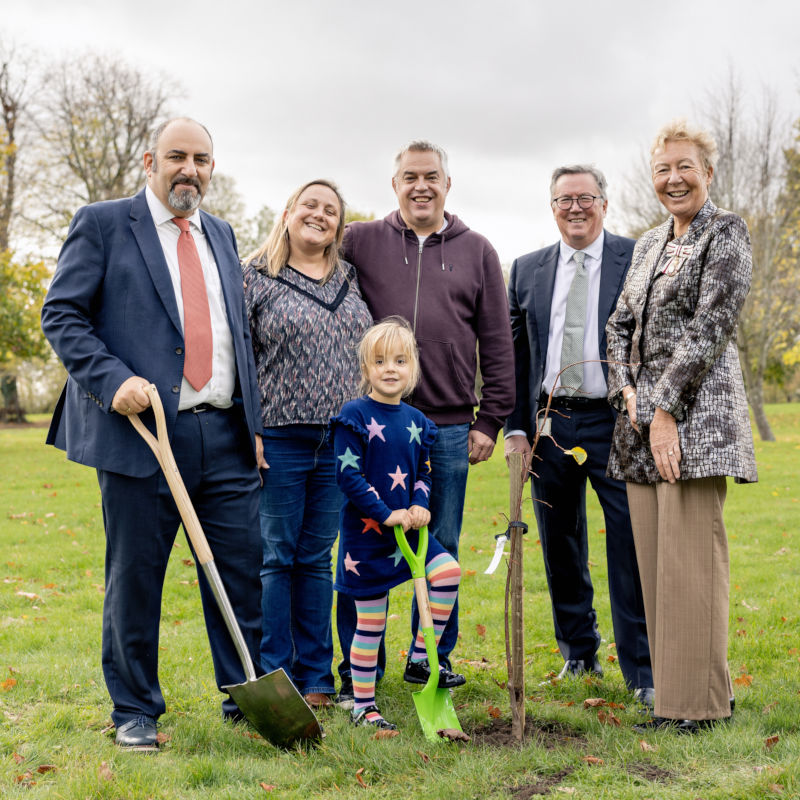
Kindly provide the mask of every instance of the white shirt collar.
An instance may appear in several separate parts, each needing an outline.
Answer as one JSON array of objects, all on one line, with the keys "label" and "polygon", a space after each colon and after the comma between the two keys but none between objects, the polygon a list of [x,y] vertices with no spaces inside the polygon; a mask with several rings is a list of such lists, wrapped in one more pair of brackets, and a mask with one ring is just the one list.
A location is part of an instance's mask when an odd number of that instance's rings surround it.
[{"label": "white shirt collar", "polygon": [[[590,244],[581,250],[591,258],[601,262],[604,243],[604,230],[601,230],[600,235]],[[568,262],[576,251],[576,249],[572,247],[562,239],[560,242],[560,256],[564,263]]]},{"label": "white shirt collar", "polygon": [[[151,215],[156,226],[163,224],[165,222],[170,221],[176,216],[175,213],[165,206],[155,194],[148,183],[145,189],[146,198]],[[202,231],[200,212],[199,207],[187,218],[191,224],[195,226],[198,230]]]}]

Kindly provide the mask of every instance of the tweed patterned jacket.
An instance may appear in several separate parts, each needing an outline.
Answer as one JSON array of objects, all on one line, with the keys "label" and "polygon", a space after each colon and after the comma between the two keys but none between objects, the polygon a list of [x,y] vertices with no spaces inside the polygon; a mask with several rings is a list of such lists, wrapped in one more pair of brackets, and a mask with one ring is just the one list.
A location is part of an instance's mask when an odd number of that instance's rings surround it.
[{"label": "tweed patterned jacket", "polygon": [[[680,465],[681,479],[731,475],[739,482],[757,481],[754,451],[743,380],[735,340],[739,315],[750,287],[752,264],[750,239],[746,224],[738,215],[717,208],[708,199],[682,237],[673,240],[673,218],[644,234],[637,242],[623,291],[607,326],[608,358],[619,363],[609,365],[609,401],[622,413],[617,417],[607,474],[628,482],[653,484],[661,480],[649,447],[649,429],[656,407],[662,407],[676,418],[682,458]],[[628,383],[636,388],[637,420],[641,434],[630,425],[621,391]]]}]

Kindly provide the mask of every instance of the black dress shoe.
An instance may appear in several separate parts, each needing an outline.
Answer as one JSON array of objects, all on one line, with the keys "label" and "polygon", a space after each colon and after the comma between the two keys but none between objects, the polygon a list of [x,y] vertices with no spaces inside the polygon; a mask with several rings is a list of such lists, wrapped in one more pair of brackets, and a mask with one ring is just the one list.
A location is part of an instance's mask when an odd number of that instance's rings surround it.
[{"label": "black dress shoe", "polygon": [[577,677],[586,674],[591,674],[599,677],[603,677],[603,670],[597,658],[595,657],[590,667],[586,667],[586,661],[582,659],[572,659],[566,660],[562,669],[557,677],[561,679],[569,677]]},{"label": "black dress shoe", "polygon": [[352,680],[349,674],[341,677],[341,687],[333,702],[340,708],[344,710],[352,710],[354,705],[354,693]]},{"label": "black dress shoe", "polygon": [[672,719],[657,716],[646,722],[634,725],[633,729],[638,732],[642,733],[671,730],[683,734],[696,734],[712,728],[716,725],[722,723],[727,723],[730,718],[702,720],[678,719]]},{"label": "black dress shoe", "polygon": [[157,723],[152,717],[141,715],[117,727],[115,741],[118,746],[132,752],[158,752]]},{"label": "black dress shoe", "polygon": [[[413,662],[408,658],[403,678],[404,681],[415,684],[427,684],[430,674],[430,667],[427,659],[420,662]],[[466,679],[463,675],[455,673],[445,668],[441,668],[439,671],[438,687],[448,689],[457,687],[466,683]]]}]

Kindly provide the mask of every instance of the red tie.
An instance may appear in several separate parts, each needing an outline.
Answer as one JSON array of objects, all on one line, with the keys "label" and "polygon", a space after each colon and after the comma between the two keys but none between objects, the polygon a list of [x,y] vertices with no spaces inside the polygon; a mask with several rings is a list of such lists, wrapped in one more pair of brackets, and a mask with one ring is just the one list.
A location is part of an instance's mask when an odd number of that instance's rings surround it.
[{"label": "red tie", "polygon": [[181,229],[177,246],[177,253],[181,282],[184,311],[184,334],[185,350],[184,375],[191,386],[198,391],[209,382],[212,374],[212,334],[210,313],[206,288],[201,262],[187,219],[173,218],[173,222]]}]

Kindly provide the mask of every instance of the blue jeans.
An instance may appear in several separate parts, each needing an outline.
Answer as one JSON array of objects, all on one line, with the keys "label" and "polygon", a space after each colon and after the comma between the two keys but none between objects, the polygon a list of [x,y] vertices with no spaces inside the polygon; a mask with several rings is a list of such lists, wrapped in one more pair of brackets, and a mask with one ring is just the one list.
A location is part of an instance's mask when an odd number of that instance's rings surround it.
[{"label": "blue jeans", "polygon": [[[457,561],[469,464],[468,459],[468,446],[469,424],[439,425],[437,437],[430,451],[432,483],[429,505],[431,516],[429,532]],[[337,600],[337,629],[343,657],[337,669],[341,677],[350,676],[349,653],[357,622],[353,597],[339,593]],[[458,631],[458,599],[438,645],[439,660],[450,668],[449,656],[457,641]],[[411,620],[412,642],[410,652],[418,626],[418,616],[415,597],[412,601],[412,615]],[[385,667],[384,643],[382,639],[379,652],[377,680],[383,675]]]},{"label": "blue jeans", "polygon": [[292,425],[264,430],[263,438],[265,459],[271,468],[263,472],[264,480],[260,505],[263,563],[261,571],[263,628],[260,653],[262,667],[267,673],[282,666],[302,694],[317,693],[333,694],[334,686],[331,669],[333,654],[331,622],[332,596],[331,550],[337,536],[342,497],[335,480],[334,454],[323,425]]}]

